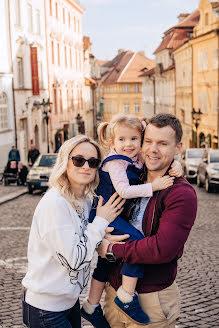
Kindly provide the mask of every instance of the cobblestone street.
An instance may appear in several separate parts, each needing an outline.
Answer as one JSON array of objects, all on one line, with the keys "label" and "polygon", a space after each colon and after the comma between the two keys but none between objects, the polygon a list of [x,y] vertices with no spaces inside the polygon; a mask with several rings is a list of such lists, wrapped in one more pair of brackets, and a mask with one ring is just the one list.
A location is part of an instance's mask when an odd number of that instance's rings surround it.
[{"label": "cobblestone street", "polygon": [[[194,185],[197,192],[199,204],[198,211],[198,217],[186,245],[183,258],[179,264],[179,271],[177,281],[181,290],[182,304],[181,315],[176,328],[196,327],[205,328],[219,327],[219,281],[218,277],[219,267],[218,242],[219,224],[218,214],[219,212],[219,192],[207,194],[204,189],[199,189]],[[21,314],[21,281],[25,273],[27,260],[26,255],[28,238],[33,212],[42,195],[39,192],[32,195],[27,194],[1,205],[0,206],[0,238],[1,242],[0,269],[0,328],[12,327],[23,328]],[[90,327],[87,323],[83,322],[83,327]],[[81,298],[86,297],[83,294]]]}]

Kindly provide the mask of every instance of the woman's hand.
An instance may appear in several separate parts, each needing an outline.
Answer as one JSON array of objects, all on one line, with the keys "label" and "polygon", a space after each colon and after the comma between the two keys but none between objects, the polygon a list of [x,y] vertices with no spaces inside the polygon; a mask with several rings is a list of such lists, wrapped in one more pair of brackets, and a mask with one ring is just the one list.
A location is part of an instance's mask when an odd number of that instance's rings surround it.
[{"label": "woman's hand", "polygon": [[102,205],[103,203],[103,199],[101,196],[100,198],[97,206],[96,215],[101,217],[105,219],[110,223],[114,221],[115,218],[119,215],[120,215],[123,210],[123,206],[125,202],[119,195],[118,197],[118,193],[114,193],[105,204],[106,205]]}]

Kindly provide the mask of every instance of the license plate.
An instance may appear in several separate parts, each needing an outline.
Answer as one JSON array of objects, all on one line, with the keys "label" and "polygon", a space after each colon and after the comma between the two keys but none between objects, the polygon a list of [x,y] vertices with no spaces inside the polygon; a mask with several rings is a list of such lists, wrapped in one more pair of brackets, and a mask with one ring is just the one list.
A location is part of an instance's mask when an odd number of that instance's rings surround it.
[{"label": "license plate", "polygon": [[48,182],[46,181],[41,181],[41,186],[48,186]]}]

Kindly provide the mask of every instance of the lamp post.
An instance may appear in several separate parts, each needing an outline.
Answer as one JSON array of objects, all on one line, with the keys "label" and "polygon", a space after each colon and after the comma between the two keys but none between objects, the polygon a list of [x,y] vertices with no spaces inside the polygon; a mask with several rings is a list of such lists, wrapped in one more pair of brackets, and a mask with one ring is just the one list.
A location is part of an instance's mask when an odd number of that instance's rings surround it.
[{"label": "lamp post", "polygon": [[45,122],[46,120],[47,128],[47,149],[48,153],[50,152],[49,143],[49,127],[48,129],[49,121],[50,113],[49,115],[50,111],[51,113],[50,106],[52,103],[48,97],[48,100],[46,101],[43,99],[42,103],[40,103],[40,106],[42,106],[42,113],[44,116]]},{"label": "lamp post", "polygon": [[[196,148],[198,148],[198,128],[200,124],[201,116],[203,114],[200,109],[196,112],[194,108],[193,107],[192,114],[192,121],[196,128]],[[193,139],[193,143],[194,145],[194,141]]]}]

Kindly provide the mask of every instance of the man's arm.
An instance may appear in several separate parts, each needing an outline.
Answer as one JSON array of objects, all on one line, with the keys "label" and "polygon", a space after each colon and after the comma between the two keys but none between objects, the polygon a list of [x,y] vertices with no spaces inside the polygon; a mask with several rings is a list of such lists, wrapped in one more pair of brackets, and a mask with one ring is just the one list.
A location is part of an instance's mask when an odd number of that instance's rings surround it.
[{"label": "man's arm", "polygon": [[174,187],[170,189],[168,194],[164,202],[165,208],[160,219],[159,229],[155,235],[136,241],[129,241],[122,245],[117,244],[113,245],[113,253],[117,259],[121,259],[125,262],[132,264],[136,263],[141,264],[156,264],[167,263],[171,261],[182,254],[183,247],[188,237],[196,216],[197,206],[197,198],[194,190],[190,185],[184,186],[175,185]]}]

